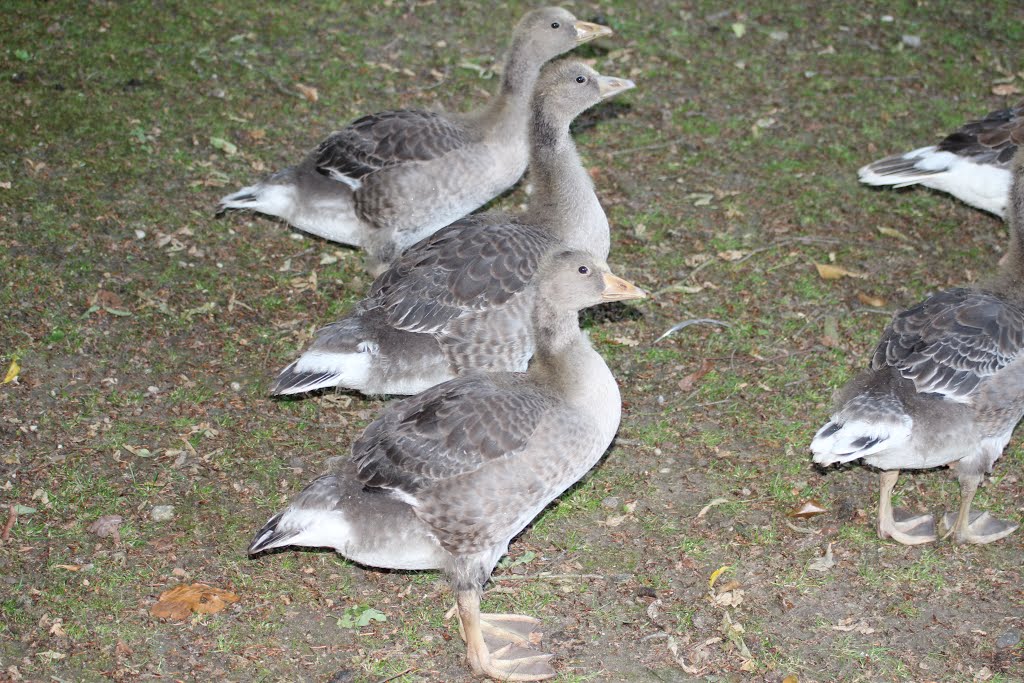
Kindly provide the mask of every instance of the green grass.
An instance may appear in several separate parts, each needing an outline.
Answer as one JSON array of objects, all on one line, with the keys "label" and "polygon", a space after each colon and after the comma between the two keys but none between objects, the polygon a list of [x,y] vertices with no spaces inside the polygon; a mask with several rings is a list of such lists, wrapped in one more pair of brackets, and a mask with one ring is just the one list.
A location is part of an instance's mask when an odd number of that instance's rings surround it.
[{"label": "green grass", "polygon": [[[477,2],[267,5],[248,2],[174,5],[31,3],[18,0],[0,16],[0,117],[4,122],[0,161],[1,373],[17,358],[20,384],[0,388],[0,525],[11,502],[37,510],[20,516],[0,550],[0,660],[28,680],[135,680],[146,675],[201,680],[326,680],[346,669],[357,682],[459,680],[467,674],[456,627],[441,618],[452,596],[439,574],[367,571],[328,553],[282,553],[250,560],[243,553],[252,533],[356,438],[384,401],[269,400],[265,388],[318,327],[349,310],[369,285],[360,253],[310,238],[295,239],[283,224],[256,216],[210,217],[219,196],[294,161],[327,133],[362,113],[393,107],[471,108],[495,85],[461,63],[489,67],[525,2],[497,8]],[[989,665],[993,681],[1014,681],[1014,669],[997,670],[994,641],[1020,613],[1020,538],[987,547],[906,549],[876,538],[877,476],[861,468],[820,472],[810,466],[806,443],[828,415],[830,394],[863,367],[889,315],[866,311],[857,294],[882,297],[889,312],[991,268],[1006,237],[1000,223],[943,195],[922,190],[872,191],[858,185],[853,171],[868,160],[932,142],[965,121],[1012,102],[990,90],[1018,61],[1024,18],[1016,3],[872,3],[634,4],[614,1],[595,8],[572,6],[583,19],[599,9],[618,35],[581,51],[600,71],[636,79],[638,88],[577,130],[577,141],[613,226],[612,266],[657,294],[615,320],[586,314],[583,323],[620,381],[624,407],[618,443],[597,469],[544,512],[510,548],[512,562],[531,551],[533,560],[501,570],[603,577],[498,581],[485,606],[541,616],[560,681],[675,679],[683,674],[654,633],[666,627],[688,648],[718,636],[725,609],[707,600],[707,578],[723,564],[745,592],[744,602],[728,610],[754,651],[755,674],[744,673],[731,646],[711,645],[702,664],[708,681],[788,674],[825,680],[963,680]],[[238,593],[237,605],[178,625],[153,620],[148,611],[164,589],[184,580],[206,582]],[[1021,521],[1018,435],[975,500],[978,509]],[[901,476],[898,501],[937,514],[958,504],[956,478],[941,471]],[[338,628],[337,618],[354,607],[380,609],[388,620],[359,629]],[[122,515],[120,547],[87,531],[98,516]],[[718,317],[732,328],[694,326],[652,345],[668,326],[689,317]],[[832,259],[865,278],[822,281],[812,265]],[[833,630],[848,609],[870,615],[871,634]],[[817,518],[791,521],[785,514],[811,497],[829,509]],[[652,625],[639,587],[655,588],[664,620]],[[831,541],[838,564],[826,573],[806,569]],[[176,506],[173,520],[155,523],[149,513],[159,503]],[[527,197],[518,189],[492,206],[512,210]],[[317,103],[295,95],[296,82],[318,88]],[[903,34],[922,36],[920,49],[900,46]],[[216,136],[238,147],[230,156],[210,142]],[[679,384],[708,362],[708,370],[685,390]],[[879,234],[878,227],[899,229],[906,241]],[[750,253],[742,262],[718,256],[734,250]],[[699,254],[712,259],[694,273]]]}]

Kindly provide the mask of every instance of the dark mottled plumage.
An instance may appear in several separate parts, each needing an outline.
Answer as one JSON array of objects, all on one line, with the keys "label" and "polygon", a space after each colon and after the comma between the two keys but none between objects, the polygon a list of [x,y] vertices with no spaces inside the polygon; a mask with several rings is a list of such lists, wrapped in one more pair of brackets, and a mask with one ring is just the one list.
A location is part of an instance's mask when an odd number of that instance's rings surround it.
[{"label": "dark mottled plumage", "polygon": [[1007,256],[996,273],[976,288],[958,288],[937,293],[916,306],[897,314],[885,331],[868,368],[836,393],[834,415],[817,433],[811,445],[815,462],[823,465],[860,459],[882,470],[878,520],[879,534],[910,545],[935,540],[934,523],[930,516],[897,519],[890,500],[899,470],[949,465],[957,471],[961,486],[960,512],[947,514],[943,520],[958,543],[988,543],[1012,533],[1016,526],[970,510],[975,491],[1003,451],[1024,411],[1024,178],[1024,147],[1014,157],[1008,219],[1011,237]]},{"label": "dark mottled plumage", "polygon": [[[603,261],[610,243],[608,223],[571,138],[568,125],[578,113],[602,99],[632,87],[629,81],[600,76],[584,64],[567,61],[546,66],[538,85],[534,105],[533,128],[547,133],[532,140],[531,153],[535,190],[526,216],[515,218],[497,215],[471,215],[413,245],[374,281],[367,298],[341,321],[322,329],[302,356],[282,372],[271,393],[294,393],[336,385],[369,393],[414,393],[468,370],[524,370],[535,346],[530,314],[536,296],[535,276],[542,258],[564,248],[586,249]],[[434,346],[422,343],[422,334],[431,336]]]},{"label": "dark mottled plumage", "polygon": [[889,156],[862,167],[858,172],[862,182],[872,185],[889,185],[897,187],[918,184],[949,193],[969,204],[1004,217],[1011,178],[1010,172],[1011,162],[1018,148],[1024,140],[1024,101],[1013,107],[993,112],[981,119],[967,123],[935,145],[914,150],[905,154]]},{"label": "dark mottled plumage", "polygon": [[376,274],[408,246],[473,211],[514,184],[527,168],[530,102],[542,64],[588,40],[612,33],[608,28],[577,20],[565,9],[550,7],[528,12],[515,28],[503,69],[500,90],[484,108],[463,115],[409,110],[388,111],[367,116],[332,134],[297,165],[221,199],[218,214],[230,209],[248,209],[283,218],[295,227],[327,239],[367,249],[369,270]]},{"label": "dark mottled plumage", "polygon": [[315,150],[316,166],[321,173],[344,176],[354,180],[361,180],[367,175],[379,170],[404,163],[437,159],[452,151],[478,141],[470,139],[470,131],[439,113],[417,110],[395,110],[364,116],[326,138]]},{"label": "dark mottled plumage", "polygon": [[997,294],[965,288],[957,288],[935,294],[916,306],[897,314],[885,331],[871,361],[871,369],[877,370],[890,366],[897,369],[902,377],[912,380],[918,393],[938,393],[952,400],[968,400],[982,381],[1008,366],[1024,346],[1024,310],[1018,305]]}]

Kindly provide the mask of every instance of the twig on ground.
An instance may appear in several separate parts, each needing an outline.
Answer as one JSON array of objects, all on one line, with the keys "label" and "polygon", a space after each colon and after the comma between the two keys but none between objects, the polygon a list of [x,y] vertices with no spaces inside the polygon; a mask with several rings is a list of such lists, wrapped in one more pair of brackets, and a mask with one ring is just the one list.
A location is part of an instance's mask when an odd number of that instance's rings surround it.
[{"label": "twig on ground", "polygon": [[8,519],[4,526],[2,533],[0,533],[0,541],[5,542],[9,540],[10,533],[17,520],[18,515],[16,506],[13,504],[9,504],[9,514]]},{"label": "twig on ground", "polygon": [[376,683],[387,683],[398,678],[407,674],[412,673],[419,670],[413,667],[410,667],[400,672],[386,678],[381,679]]},{"label": "twig on ground", "polygon": [[579,579],[602,580],[606,580],[606,576],[594,574],[559,574],[537,573],[539,574],[521,575],[504,575],[491,577],[491,581],[507,581],[538,580]]}]

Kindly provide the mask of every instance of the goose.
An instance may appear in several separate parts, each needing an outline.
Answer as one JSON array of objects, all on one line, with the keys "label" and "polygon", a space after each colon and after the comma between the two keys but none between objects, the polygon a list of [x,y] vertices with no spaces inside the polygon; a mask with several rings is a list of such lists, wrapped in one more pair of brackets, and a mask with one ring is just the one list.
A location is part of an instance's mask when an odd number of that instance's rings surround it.
[{"label": "goose", "polygon": [[281,170],[262,181],[221,198],[216,215],[235,209],[246,209],[282,218],[296,228],[329,240],[367,249],[367,268],[375,275],[409,245],[464,216],[508,189],[521,177],[527,165],[530,101],[542,64],[576,46],[612,32],[608,27],[578,20],[563,8],[549,7],[528,12],[515,28],[504,66],[499,92],[486,107],[462,115],[416,110],[387,111],[362,117],[326,138],[298,165]]},{"label": "goose", "polygon": [[533,315],[538,331],[537,352],[525,373],[471,373],[436,386],[420,394],[388,404],[353,444],[351,459],[332,458],[328,473],[314,480],[256,534],[248,550],[250,555],[285,546],[328,547],[359,564],[388,569],[445,571],[453,588],[469,664],[474,673],[511,681],[543,680],[556,674],[546,654],[526,646],[539,641],[538,620],[525,615],[480,614],[481,589],[511,541],[539,512],[595,465],[610,444],[620,422],[621,402],[618,386],[607,365],[578,327],[578,310],[603,302],[642,298],[645,292],[612,274],[586,251],[564,251],[546,258],[541,266],[539,296]]},{"label": "goose", "polygon": [[1007,256],[993,275],[975,287],[954,288],[933,295],[912,308],[896,314],[884,332],[867,369],[838,391],[830,420],[817,432],[810,446],[814,462],[822,466],[859,460],[880,469],[879,535],[908,545],[937,541],[934,519],[929,515],[911,516],[893,509],[891,497],[900,470],[930,468],[947,465],[957,472],[961,493],[960,511],[943,515],[942,524],[956,543],[990,543],[1009,535],[1018,525],[970,510],[976,489],[1001,455],[1024,411],[1024,151],[1018,152],[1012,164],[1013,181],[1008,212],[1010,239]]},{"label": "goose", "polygon": [[861,182],[869,185],[903,187],[917,184],[951,194],[965,203],[1004,218],[1011,182],[1011,162],[1017,149],[1024,141],[1024,100],[1015,106],[990,113],[982,119],[967,123],[935,145],[923,147],[903,154],[886,157],[860,168],[858,174]]},{"label": "goose", "polygon": [[301,356],[281,372],[270,390],[275,395],[297,394],[327,387],[338,387],[370,394],[413,394],[470,370],[524,370],[534,348],[530,313],[536,294],[534,275],[543,256],[562,249],[584,249],[605,262],[610,247],[609,224],[570,135],[569,124],[578,114],[599,101],[634,87],[633,81],[600,75],[588,66],[574,60],[548,64],[538,84],[531,127],[531,173],[535,189],[525,215],[513,218],[490,215],[473,215],[443,229],[410,248],[372,284],[369,295],[344,318],[321,329]]}]

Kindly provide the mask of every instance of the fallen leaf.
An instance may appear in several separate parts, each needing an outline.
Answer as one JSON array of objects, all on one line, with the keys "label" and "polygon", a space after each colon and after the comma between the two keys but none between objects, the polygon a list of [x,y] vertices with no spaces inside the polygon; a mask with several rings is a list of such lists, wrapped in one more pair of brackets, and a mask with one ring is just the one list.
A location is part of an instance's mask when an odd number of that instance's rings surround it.
[{"label": "fallen leaf", "polygon": [[2,383],[5,384],[10,383],[16,380],[20,372],[20,366],[17,360],[12,360],[8,370]]},{"label": "fallen leaf", "polygon": [[67,655],[66,654],[54,651],[45,651],[37,653],[37,656],[55,661],[65,659]]},{"label": "fallen leaf", "polygon": [[53,566],[56,568],[64,569],[69,571],[76,572],[81,569],[81,565],[69,564],[58,564]]},{"label": "fallen leaf", "polygon": [[909,238],[902,232],[896,229],[882,226],[879,226],[877,229],[880,234],[897,239],[905,241],[909,241]]},{"label": "fallen leaf", "polygon": [[691,391],[697,382],[709,373],[713,369],[714,365],[710,360],[705,359],[697,370],[681,378],[677,384],[681,391]]},{"label": "fallen leaf", "polygon": [[319,97],[317,88],[300,83],[296,83],[295,86],[301,95],[308,101],[313,103],[317,102]]},{"label": "fallen leaf", "polygon": [[621,336],[616,336],[611,339],[611,341],[617,344],[629,347],[635,347],[639,345],[640,341],[635,339]]},{"label": "fallen leaf", "polygon": [[992,93],[999,96],[1015,95],[1021,92],[1020,88],[1014,84],[1010,83],[998,84],[992,87]]},{"label": "fallen leaf", "polygon": [[869,295],[858,291],[857,298],[859,302],[867,306],[871,306],[877,308],[883,308],[886,304],[886,300],[880,297]]},{"label": "fallen leaf", "polygon": [[746,32],[746,28],[745,24],[738,22],[731,24],[731,28],[734,34],[738,38],[742,38]]},{"label": "fallen leaf", "polygon": [[188,585],[179,585],[161,594],[159,600],[151,609],[151,615],[157,618],[179,621],[187,619],[191,613],[213,614],[225,609],[229,603],[237,602],[240,598],[232,592],[199,583]]},{"label": "fallen leaf", "polygon": [[716,498],[712,500],[699,511],[695,519],[700,519],[704,517],[710,509],[718,505],[724,504],[730,502],[728,498]]},{"label": "fallen leaf", "polygon": [[119,527],[123,522],[123,518],[119,515],[106,515],[100,517],[88,527],[88,531],[102,538],[113,537],[116,545],[120,543]]},{"label": "fallen leaf", "polygon": [[809,518],[829,511],[820,504],[817,500],[812,499],[807,501],[788,513],[789,517],[802,518]]},{"label": "fallen leaf", "polygon": [[210,144],[215,148],[223,152],[229,156],[236,154],[238,150],[235,144],[225,139],[218,137],[210,137]]},{"label": "fallen leaf", "polygon": [[716,582],[724,572],[731,568],[729,565],[723,565],[714,571],[711,575],[709,579],[709,587],[713,588]]},{"label": "fallen leaf", "polygon": [[829,543],[823,556],[812,561],[808,565],[808,569],[820,572],[825,572],[834,567],[836,563],[833,557],[832,548],[832,543]]},{"label": "fallen leaf", "polygon": [[865,278],[866,275],[849,270],[842,267],[831,264],[824,264],[814,263],[820,277],[826,280],[834,280],[844,277]]},{"label": "fallen leaf", "polygon": [[798,677],[794,675],[790,675],[782,679],[781,683],[799,683],[798,678]]},{"label": "fallen leaf", "polygon": [[726,250],[717,253],[718,258],[731,262],[739,260],[748,255],[748,251],[738,250]]},{"label": "fallen leaf", "polygon": [[50,634],[58,637],[62,637],[67,635],[62,625],[62,618],[57,618],[52,625],[49,630]]},{"label": "fallen leaf", "polygon": [[855,622],[854,616],[849,618],[841,619],[836,625],[831,627],[833,631],[848,632],[854,631],[863,635],[870,635],[876,630],[869,626],[866,620],[862,618]]}]

